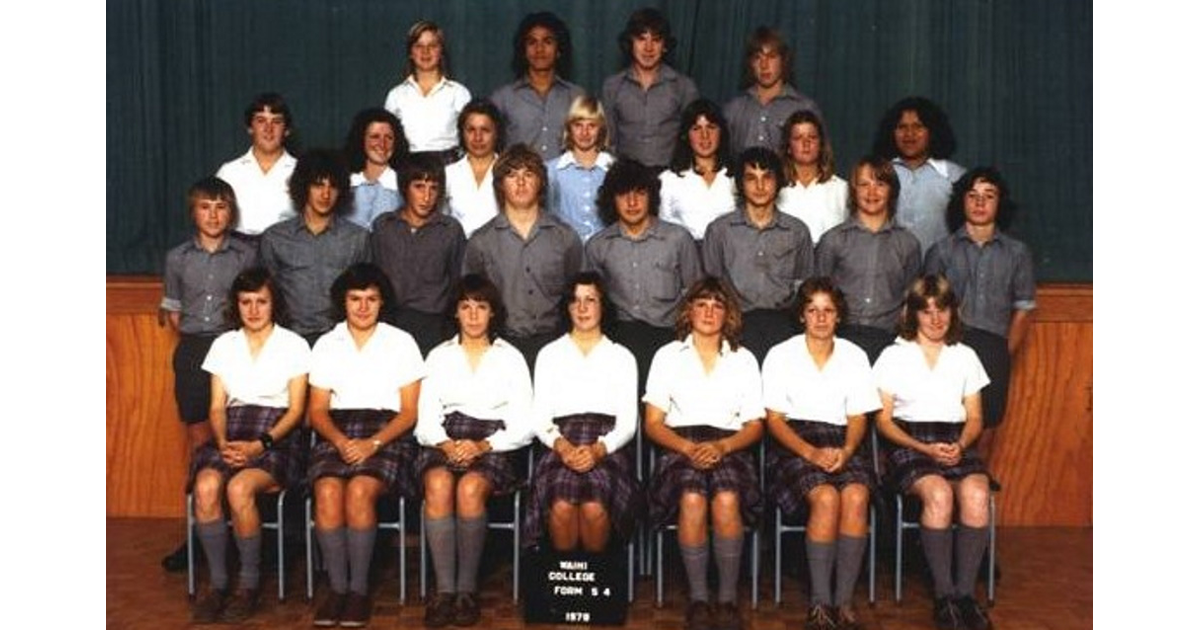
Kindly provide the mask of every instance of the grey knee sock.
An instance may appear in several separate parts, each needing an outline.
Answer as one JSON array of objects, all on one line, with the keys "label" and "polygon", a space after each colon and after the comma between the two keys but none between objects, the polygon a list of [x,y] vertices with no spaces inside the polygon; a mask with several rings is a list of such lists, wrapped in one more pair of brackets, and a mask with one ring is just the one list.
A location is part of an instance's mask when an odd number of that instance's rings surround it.
[{"label": "grey knee sock", "polygon": [[680,552],[689,584],[690,600],[707,602],[709,597],[707,577],[709,553],[707,540],[700,545],[696,546],[687,546],[680,543]]},{"label": "grey knee sock", "polygon": [[348,588],[347,567],[347,539],[345,526],[326,530],[317,530],[317,536],[329,580],[330,586],[334,593],[345,594]]},{"label": "grey knee sock", "polygon": [[486,540],[487,526],[486,515],[476,518],[458,518],[457,526],[458,532],[458,560],[457,593],[477,593],[478,575],[480,563]]},{"label": "grey knee sock", "polygon": [[959,525],[955,539],[957,562],[957,578],[955,584],[956,596],[973,596],[979,568],[986,550],[988,533],[985,527],[970,527]]},{"label": "grey knee sock", "polygon": [[733,538],[713,537],[713,552],[715,556],[718,572],[718,593],[717,602],[722,603],[731,603],[736,602],[744,536],[740,534]]},{"label": "grey knee sock", "polygon": [[838,537],[837,542],[836,576],[836,586],[834,603],[839,606],[849,604],[853,598],[855,588],[861,568],[863,557],[867,543],[867,537],[852,537],[843,535]]},{"label": "grey knee sock", "polygon": [[246,589],[258,589],[260,582],[260,570],[262,537],[259,531],[246,538],[235,535],[235,542],[238,548],[240,561],[239,588]]},{"label": "grey knee sock", "polygon": [[223,518],[206,523],[200,523],[196,524],[196,530],[209,565],[210,575],[210,588],[217,590],[223,590],[228,588],[228,575],[226,563],[226,552],[228,536],[228,528]]},{"label": "grey knee sock", "polygon": [[809,570],[811,594],[810,599],[810,605],[821,605],[828,606],[832,604],[831,585],[837,544],[828,542],[818,542],[806,538],[805,544]]},{"label": "grey knee sock", "polygon": [[455,593],[456,575],[456,519],[453,515],[440,518],[426,518],[426,533],[437,584],[437,593]]},{"label": "grey knee sock", "polygon": [[373,554],[377,529],[373,526],[366,529],[359,529],[347,528],[347,548],[349,563],[349,591],[365,596],[368,592],[368,581],[371,562]]},{"label": "grey knee sock", "polygon": [[920,530],[921,539],[927,561],[933,578],[935,595],[938,598],[954,595],[951,577],[952,548],[953,544],[952,532],[949,528],[941,529],[933,529],[922,526]]}]

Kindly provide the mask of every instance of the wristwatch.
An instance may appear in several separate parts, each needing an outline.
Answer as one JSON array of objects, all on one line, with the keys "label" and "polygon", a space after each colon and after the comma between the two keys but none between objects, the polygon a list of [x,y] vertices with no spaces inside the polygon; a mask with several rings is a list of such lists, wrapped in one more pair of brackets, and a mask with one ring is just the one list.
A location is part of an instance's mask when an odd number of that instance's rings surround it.
[{"label": "wristwatch", "polygon": [[383,444],[382,440],[378,439],[372,439],[371,443],[377,452],[380,448],[381,448]]},{"label": "wristwatch", "polygon": [[274,444],[274,440],[268,432],[264,432],[259,436],[259,440],[263,447],[265,452],[271,450]]}]

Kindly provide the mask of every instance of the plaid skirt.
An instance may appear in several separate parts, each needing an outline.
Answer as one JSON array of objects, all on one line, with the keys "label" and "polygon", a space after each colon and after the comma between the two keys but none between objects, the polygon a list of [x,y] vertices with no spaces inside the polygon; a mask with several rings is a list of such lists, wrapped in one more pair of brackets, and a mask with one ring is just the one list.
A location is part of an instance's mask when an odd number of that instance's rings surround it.
[{"label": "plaid skirt", "polygon": [[[451,465],[443,452],[435,447],[420,448],[420,453],[417,458],[416,471],[418,478],[422,478],[427,470],[437,467],[444,467],[457,475],[471,471],[481,474],[489,481],[494,494],[509,494],[518,487],[520,481],[515,471],[511,453],[490,451],[480,456],[468,467],[463,468]],[[503,420],[492,420],[478,419],[454,411],[445,417],[444,427],[450,439],[482,440],[505,427]]]},{"label": "plaid skirt", "polygon": [[[384,482],[389,493],[400,493],[407,497],[419,496],[420,486],[416,483],[412,467],[419,447],[410,432],[380,447],[378,452],[359,463],[352,465],[345,463],[337,449],[331,442],[319,437],[312,450],[308,476],[310,483],[315,483],[319,478],[332,476],[346,479],[361,475],[373,476]],[[379,432],[397,413],[386,409],[332,409],[330,414],[338,429],[350,439],[365,439]]]},{"label": "plaid skirt", "polygon": [[[950,480],[958,480],[972,474],[988,474],[984,464],[973,448],[968,448],[963,454],[958,464],[953,466],[942,466],[929,457],[911,449],[897,447],[890,450],[888,457],[892,478],[901,491],[907,492],[916,480],[927,475],[937,475]],[[964,423],[932,422],[909,422],[895,419],[897,426],[914,439],[925,443],[954,442],[960,437]]]},{"label": "plaid skirt", "polygon": [[[554,451],[546,452],[537,463],[533,477],[532,496],[527,506],[527,513],[523,526],[523,541],[526,546],[533,546],[540,541],[545,529],[550,507],[555,500],[563,500],[576,505],[591,501],[598,501],[606,507],[613,529],[622,540],[627,539],[633,531],[634,522],[643,510],[643,497],[637,484],[634,464],[627,447],[605,456],[592,470],[582,474],[569,469]],[[615,421],[614,416],[588,413],[561,417],[554,420],[566,440],[577,445],[590,445],[613,428]]]},{"label": "plaid skirt", "polygon": [[[862,443],[841,470],[835,473],[829,473],[807,460],[772,442],[767,450],[766,463],[769,479],[767,492],[786,515],[794,516],[807,506],[807,494],[820,485],[830,485],[840,490],[851,484],[862,484],[874,491],[874,476],[869,460],[864,454]],[[788,427],[807,442],[817,447],[842,447],[845,443],[846,427],[822,422],[799,420],[788,420]]]},{"label": "plaid skirt", "polygon": [[[744,524],[751,527],[758,522],[762,511],[762,497],[755,460],[749,448],[724,457],[716,467],[708,470],[700,470],[693,467],[687,457],[677,452],[666,452],[659,457],[656,470],[647,491],[651,520],[657,526],[672,524],[677,520],[680,501],[685,490],[700,493],[710,498],[718,491],[732,491],[738,495],[741,514]],[[695,442],[714,441],[731,435],[735,432],[708,426],[689,426],[672,429],[682,437]]]},{"label": "plaid skirt", "polygon": [[[305,462],[305,452],[301,429],[295,428],[283,438],[276,440],[272,449],[249,461],[244,467],[261,469],[269,473],[280,486],[286,488],[302,479]],[[228,441],[258,441],[260,435],[270,429],[287,412],[286,408],[246,405],[226,407],[226,435]],[[226,480],[239,471],[225,463],[214,441],[210,441],[199,448],[191,461],[187,487],[191,489],[198,473],[205,468],[218,470]]]}]

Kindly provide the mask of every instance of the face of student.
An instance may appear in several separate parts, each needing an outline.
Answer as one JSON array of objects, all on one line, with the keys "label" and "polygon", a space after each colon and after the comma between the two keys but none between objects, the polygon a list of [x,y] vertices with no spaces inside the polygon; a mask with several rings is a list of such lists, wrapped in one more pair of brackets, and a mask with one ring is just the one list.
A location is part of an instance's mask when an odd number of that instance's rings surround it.
[{"label": "face of student", "polygon": [[308,194],[307,209],[322,217],[332,214],[337,203],[340,192],[329,179],[321,179],[309,185]]},{"label": "face of student", "polygon": [[516,208],[530,208],[537,205],[541,185],[538,175],[533,171],[527,168],[518,168],[507,173],[503,180],[503,191],[506,205]]},{"label": "face of student", "polygon": [[902,114],[894,130],[894,139],[900,155],[904,160],[923,160],[929,157],[930,134],[928,129],[920,119],[916,111],[912,110],[906,110]]},{"label": "face of student", "polygon": [[817,164],[820,156],[821,142],[820,132],[814,124],[807,122],[792,125],[789,135],[788,153],[791,159],[798,165],[809,166]]},{"label": "face of student", "polygon": [[405,212],[415,216],[422,221],[426,220],[436,212],[441,190],[437,181],[430,179],[415,179],[409,183],[405,191]]},{"label": "face of student", "polygon": [[943,343],[950,325],[952,315],[947,307],[939,306],[933,298],[927,298],[925,308],[917,312],[917,328],[918,340],[926,342]]},{"label": "face of student", "polygon": [[230,226],[232,214],[232,210],[228,201],[220,198],[197,198],[192,205],[192,214],[194,222],[201,235],[208,238],[219,239],[226,233]]},{"label": "face of student", "polygon": [[744,168],[743,179],[743,195],[748,206],[755,208],[767,208],[774,205],[779,188],[779,184],[773,171],[748,163]]},{"label": "face of student", "polygon": [[281,150],[283,142],[289,132],[283,114],[274,112],[268,108],[263,108],[252,116],[250,124],[247,130],[251,138],[253,147],[262,153],[272,154]]},{"label": "face of student", "polygon": [[767,89],[774,88],[783,80],[783,59],[778,50],[772,46],[767,46],[760,49],[754,56],[752,60],[752,68],[756,84],[760,88]]},{"label": "face of student", "polygon": [[615,203],[619,221],[628,229],[639,229],[649,221],[649,192],[642,189],[636,189],[615,195]]},{"label": "face of student", "polygon": [[964,211],[967,222],[972,225],[981,227],[994,224],[997,216],[1000,198],[1000,191],[996,185],[981,179],[976,179],[964,197]]},{"label": "face of student", "polygon": [[588,152],[597,148],[599,142],[600,130],[600,122],[595,119],[579,119],[571,122],[569,128],[571,144],[574,150],[582,152]]},{"label": "face of student", "polygon": [[463,133],[467,152],[471,157],[484,158],[492,156],[495,152],[496,140],[496,125],[490,116],[479,113],[474,113],[467,116],[463,124]]},{"label": "face of student", "polygon": [[417,71],[424,72],[431,72],[440,71],[442,55],[442,42],[440,36],[432,30],[426,30],[419,35],[409,51],[410,60]]},{"label": "face of student", "polygon": [[371,122],[365,130],[364,141],[364,152],[369,163],[379,166],[387,166],[394,153],[395,137],[394,130],[388,122]]},{"label": "face of student", "polygon": [[456,312],[456,316],[458,320],[461,338],[476,340],[486,338],[489,325],[494,313],[489,303],[482,300],[465,299],[458,302]]},{"label": "face of student", "polygon": [[580,333],[592,332],[598,329],[601,323],[601,296],[596,286],[579,284],[574,287],[574,293],[569,304],[568,310],[574,331]]},{"label": "face of student", "polygon": [[529,71],[553,71],[558,57],[558,42],[551,30],[542,26],[534,26],[526,35],[524,39],[525,56],[529,66]]},{"label": "face of student", "polygon": [[382,305],[382,297],[378,287],[371,286],[364,289],[352,289],[347,292],[345,298],[345,307],[347,319],[347,324],[352,330],[363,331],[369,331],[377,324]]},{"label": "face of student", "polygon": [[688,141],[696,159],[708,159],[716,155],[721,141],[720,127],[706,116],[701,115],[688,130]]},{"label": "face of student", "polygon": [[819,340],[825,341],[833,338],[837,325],[840,320],[836,305],[831,295],[823,292],[813,293],[811,298],[802,311],[803,322],[805,327],[805,334],[809,337]]},{"label": "face of student", "polygon": [[888,211],[888,202],[890,187],[885,181],[876,177],[872,168],[866,164],[858,169],[855,179],[854,191],[856,210],[864,215],[873,217],[878,216],[886,216]]},{"label": "face of student", "polygon": [[271,293],[268,287],[264,286],[256,291],[237,292],[237,308],[242,327],[245,332],[252,333],[264,331],[272,325],[272,310],[273,302]]},{"label": "face of student", "polygon": [[649,31],[645,31],[632,39],[632,54],[634,63],[640,70],[656,70],[661,63],[665,52],[665,42],[662,36]]},{"label": "face of student", "polygon": [[689,305],[689,319],[693,334],[704,336],[720,335],[726,320],[726,306],[714,297],[706,297],[693,300]]}]

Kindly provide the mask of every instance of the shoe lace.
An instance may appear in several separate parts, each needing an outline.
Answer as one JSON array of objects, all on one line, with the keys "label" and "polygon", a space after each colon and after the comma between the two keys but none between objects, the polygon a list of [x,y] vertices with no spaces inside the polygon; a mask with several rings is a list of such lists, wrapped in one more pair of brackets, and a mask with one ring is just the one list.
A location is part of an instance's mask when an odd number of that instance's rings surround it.
[{"label": "shoe lace", "polygon": [[817,625],[819,627],[835,627],[836,624],[830,613],[828,608],[824,606],[814,606],[810,614],[810,621]]}]

